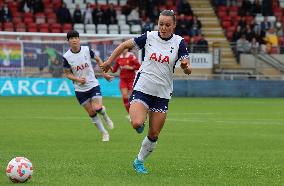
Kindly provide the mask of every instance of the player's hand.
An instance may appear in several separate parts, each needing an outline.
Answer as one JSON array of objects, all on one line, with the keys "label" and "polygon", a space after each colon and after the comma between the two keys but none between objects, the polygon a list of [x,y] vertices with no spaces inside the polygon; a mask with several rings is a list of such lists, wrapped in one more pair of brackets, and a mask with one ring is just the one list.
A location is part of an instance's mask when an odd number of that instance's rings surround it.
[{"label": "player's hand", "polygon": [[180,65],[181,68],[183,69],[184,73],[188,75],[191,74],[192,70],[191,65],[189,65],[186,61],[182,61]]},{"label": "player's hand", "polygon": [[86,82],[86,78],[82,77],[84,78],[79,78],[78,81],[80,84],[85,84]]},{"label": "player's hand", "polygon": [[108,81],[109,81],[109,82],[113,80],[114,76],[112,76],[106,73],[103,73],[103,77]]},{"label": "player's hand", "polygon": [[107,73],[110,69],[111,67],[109,63],[105,62],[101,64],[100,67],[101,68],[103,72]]},{"label": "player's hand", "polygon": [[192,70],[191,66],[187,66],[187,68],[183,69],[184,73],[188,75],[190,75],[192,71]]}]

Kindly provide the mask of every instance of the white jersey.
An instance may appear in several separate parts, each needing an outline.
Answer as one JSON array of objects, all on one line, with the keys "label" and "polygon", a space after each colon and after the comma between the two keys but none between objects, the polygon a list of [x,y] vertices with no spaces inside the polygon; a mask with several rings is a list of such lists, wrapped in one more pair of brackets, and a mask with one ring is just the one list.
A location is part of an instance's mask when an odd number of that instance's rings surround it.
[{"label": "white jersey", "polygon": [[152,31],[144,34],[139,37],[133,39],[134,44],[137,49],[143,49],[142,54],[142,63],[140,68],[137,73],[133,89],[154,96],[167,99],[171,99],[173,88],[173,76],[175,65],[178,60],[188,59],[188,53],[183,38],[177,35],[173,35],[167,39],[162,39],[158,31]]},{"label": "white jersey", "polygon": [[92,65],[91,58],[94,58],[94,52],[87,46],[81,46],[79,52],[77,53],[73,53],[70,48],[63,56],[64,62],[63,66],[70,69],[75,77],[80,78],[86,78],[86,82],[85,84],[81,84],[78,82],[73,81],[74,87],[76,92],[77,91],[82,92],[90,90],[90,89],[99,85],[99,83],[95,76],[95,74]]}]

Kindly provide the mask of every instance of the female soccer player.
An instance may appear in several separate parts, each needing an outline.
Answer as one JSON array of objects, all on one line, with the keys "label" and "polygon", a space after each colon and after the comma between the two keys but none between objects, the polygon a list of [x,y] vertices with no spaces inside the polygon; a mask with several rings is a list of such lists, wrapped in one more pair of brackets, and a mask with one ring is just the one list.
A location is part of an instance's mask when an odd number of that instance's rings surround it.
[{"label": "female soccer player", "polygon": [[125,49],[120,56],[116,59],[115,64],[112,69],[113,74],[114,73],[117,72],[118,68],[120,68],[120,88],[124,105],[127,112],[129,113],[129,96],[132,92],[133,88],[133,84],[135,76],[135,71],[139,69],[140,67],[140,65],[137,59],[133,53],[129,52],[128,53],[128,49]]},{"label": "female soccer player", "polygon": [[146,173],[148,172],[144,165],[144,161],[154,149],[157,143],[158,137],[162,129],[166,119],[168,108],[168,103],[173,91],[173,76],[175,65],[178,60],[181,62],[181,67],[185,74],[191,74],[191,67],[188,54],[185,43],[182,37],[173,34],[176,24],[176,20],[174,12],[170,10],[165,10],[160,13],[158,23],[159,27],[159,31],[148,32],[136,38],[125,41],[118,46],[107,60],[101,67],[106,72],[109,70],[111,62],[117,57],[126,49],[133,49],[131,48],[143,49],[144,53],[142,63],[134,81],[133,92],[130,98],[130,110],[129,112],[132,126],[138,133],[142,133],[144,129],[144,124],[147,114],[149,114],[149,129],[148,134],[143,141],[139,152],[136,158],[133,162],[133,166],[136,172],[141,173]]},{"label": "female soccer player", "polygon": [[[101,120],[97,115],[98,112],[102,116],[105,121],[108,128],[111,129],[113,128],[113,123],[107,114],[105,108],[102,103],[102,97],[99,83],[95,76],[93,68],[91,63],[91,59],[95,59],[98,64],[102,64],[102,60],[97,56],[95,56],[94,52],[87,46],[81,46],[80,43],[79,33],[76,31],[69,31],[67,34],[67,38],[70,48],[63,56],[64,73],[67,78],[73,81],[76,96],[78,101],[84,108],[87,112],[90,117],[91,117],[92,121],[97,127],[102,134],[102,141],[109,141],[109,132],[105,129]],[[104,73],[105,79],[110,80],[114,77],[109,75]]]}]

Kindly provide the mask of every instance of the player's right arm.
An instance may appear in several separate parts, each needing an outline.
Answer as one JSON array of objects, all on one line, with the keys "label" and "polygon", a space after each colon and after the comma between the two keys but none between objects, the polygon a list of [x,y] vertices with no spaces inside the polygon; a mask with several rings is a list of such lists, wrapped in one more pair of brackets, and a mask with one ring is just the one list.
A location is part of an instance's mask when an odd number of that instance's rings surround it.
[{"label": "player's right arm", "polygon": [[67,60],[63,57],[63,66],[64,70],[63,70],[65,77],[73,81],[78,82],[82,84],[85,84],[86,83],[86,79],[85,78],[81,78],[75,77],[73,73],[72,72],[71,67]]}]

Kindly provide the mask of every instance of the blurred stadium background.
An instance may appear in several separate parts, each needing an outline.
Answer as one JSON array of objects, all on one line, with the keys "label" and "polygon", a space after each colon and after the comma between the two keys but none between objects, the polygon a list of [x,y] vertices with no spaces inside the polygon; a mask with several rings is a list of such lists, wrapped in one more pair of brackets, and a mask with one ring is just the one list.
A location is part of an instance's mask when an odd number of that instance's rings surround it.
[{"label": "blurred stadium background", "polygon": [[[6,165],[13,156],[26,156],[34,163],[35,176],[30,185],[132,185],[138,181],[142,185],[283,185],[284,181],[283,125],[284,69],[284,0],[136,0],[0,0],[0,167],[3,173]],[[144,180],[131,170],[130,164],[143,137],[135,134],[129,125],[120,97],[118,76],[113,82],[109,83],[100,78],[100,69],[94,63],[94,68],[99,78],[108,111],[117,126],[111,133],[111,142],[107,145],[100,142],[100,137],[89,123],[88,117],[76,102],[71,82],[62,76],[62,54],[67,51],[66,32],[72,29],[79,31],[83,45],[89,45],[102,59],[106,59],[115,47],[122,41],[152,30],[157,30],[157,20],[160,10],[171,9],[176,12],[177,20],[176,34],[182,35],[187,43],[194,74],[186,77],[177,66],[174,78],[174,96],[171,101],[169,116],[156,153],[149,159],[151,174]],[[0,184],[8,184],[4,174],[0,174]],[[138,51],[137,56],[142,56]]]},{"label": "blurred stadium background", "polygon": [[[188,46],[193,67],[193,74],[188,79],[195,80],[208,80],[202,87],[211,91],[201,92],[192,88],[191,92],[180,92],[177,86],[175,95],[214,96],[250,96],[254,97],[273,96],[283,97],[284,46],[283,25],[284,17],[283,13],[284,1],[280,0],[190,0],[168,1],[158,0],[154,1],[114,0],[68,0],[64,1],[58,0],[24,0],[20,1],[2,0],[0,4],[1,9],[0,42],[0,75],[4,77],[62,77],[61,56],[68,48],[65,39],[65,33],[71,29],[79,30],[84,44],[91,46],[102,59],[106,58],[115,46],[123,40],[151,30],[157,30],[157,19],[160,11],[164,9],[171,9],[176,12],[177,20],[176,34],[183,36]],[[214,92],[209,85],[218,86],[218,82],[222,84],[220,88],[226,85],[233,89],[232,93],[226,93]],[[176,79],[182,79],[186,77],[177,69],[175,75]],[[257,90],[253,93],[246,91],[240,92],[246,87]],[[277,87],[269,89],[266,85],[272,85]],[[220,82],[211,80],[225,80]],[[258,92],[265,92],[265,94],[257,93]],[[10,95],[6,90],[5,94]],[[242,86],[241,90],[237,86]]]}]

